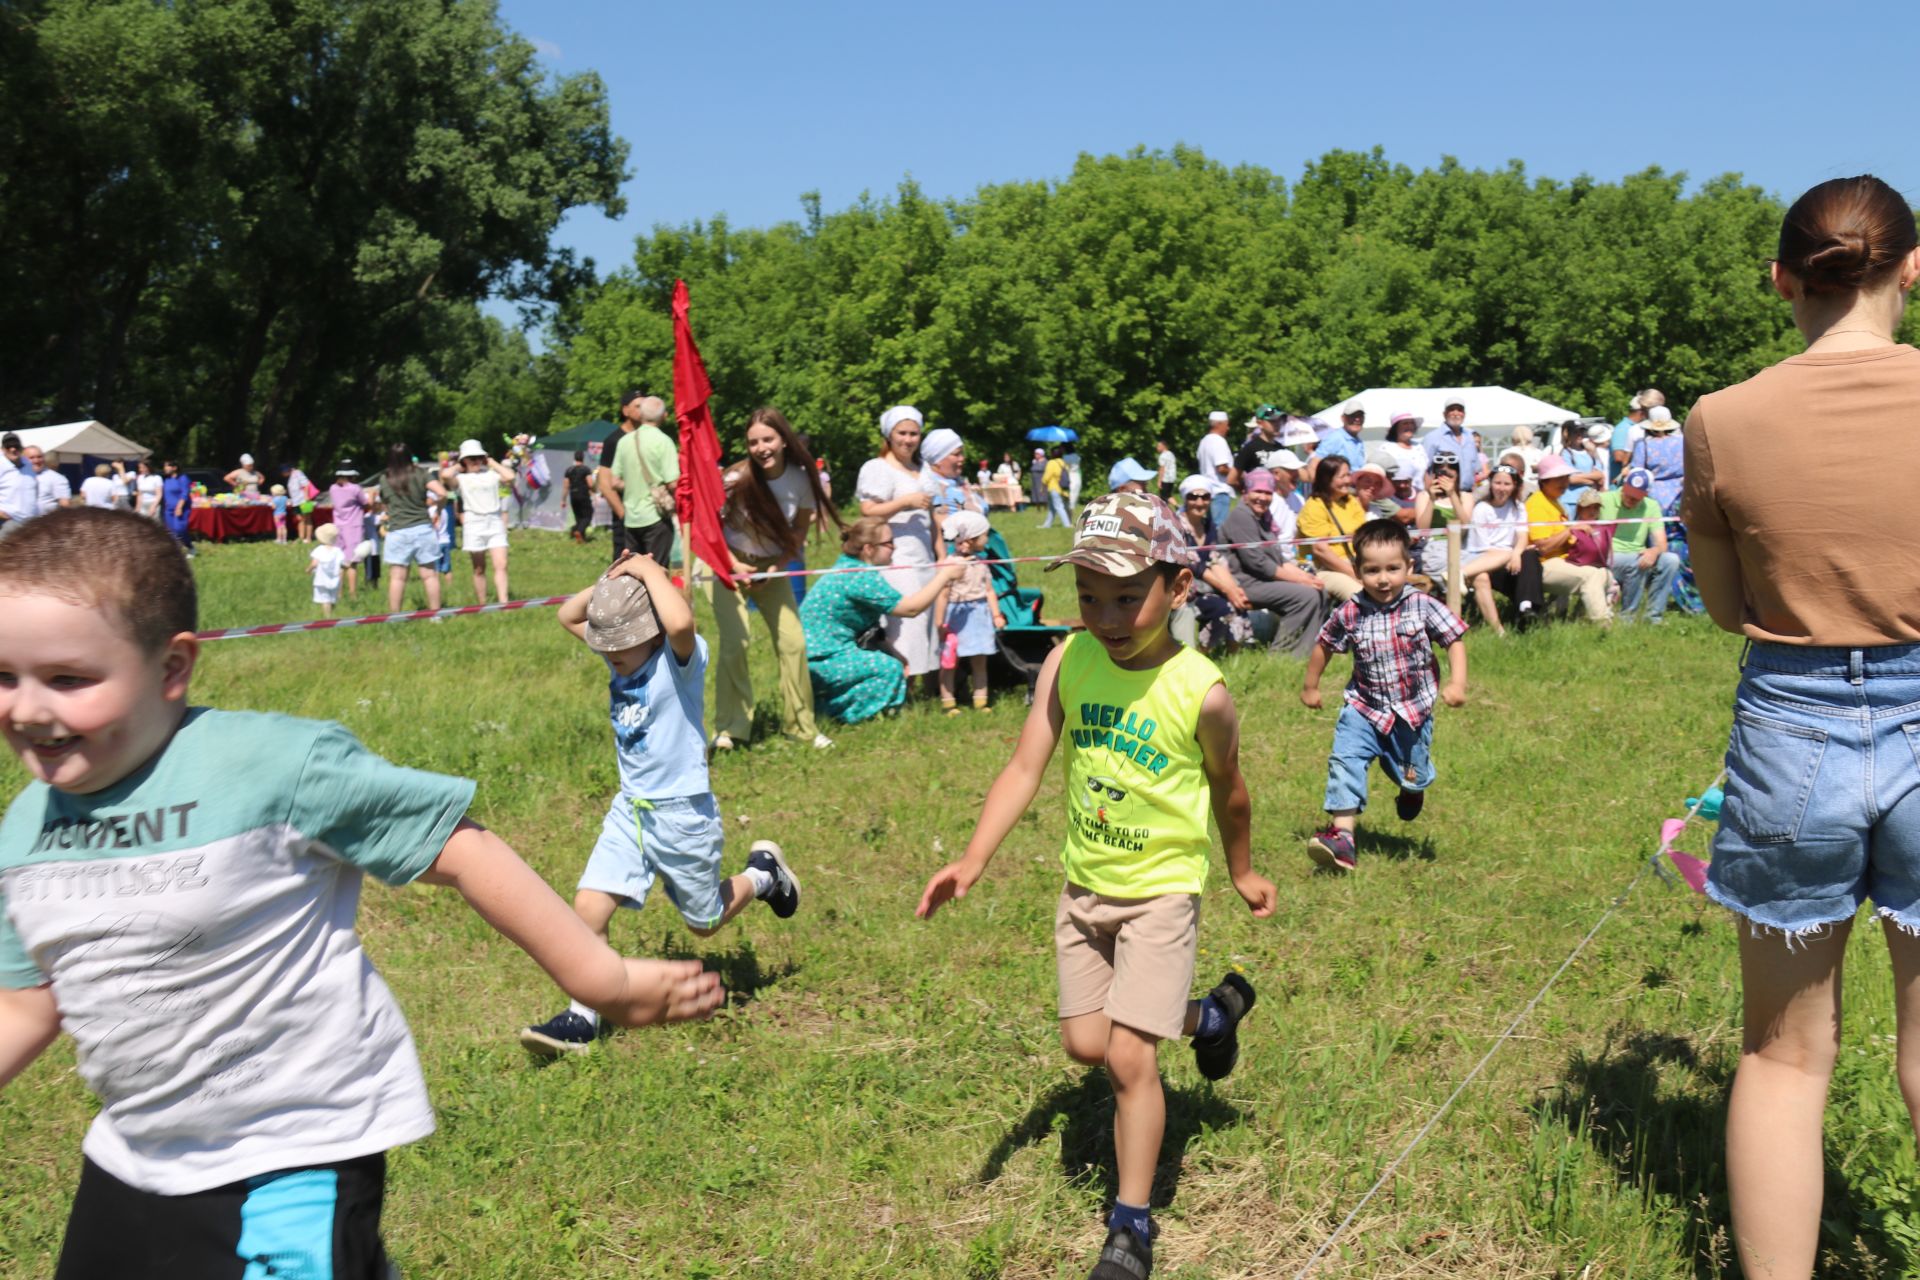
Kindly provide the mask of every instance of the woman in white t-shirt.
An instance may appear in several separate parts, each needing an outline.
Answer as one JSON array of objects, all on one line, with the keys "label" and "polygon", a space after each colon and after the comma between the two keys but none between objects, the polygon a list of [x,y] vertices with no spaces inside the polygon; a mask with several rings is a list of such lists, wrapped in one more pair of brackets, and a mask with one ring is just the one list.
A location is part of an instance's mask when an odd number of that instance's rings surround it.
[{"label": "woman in white t-shirt", "polygon": [[1487,498],[1472,505],[1461,577],[1474,590],[1476,603],[1483,620],[1501,637],[1505,634],[1494,593],[1506,594],[1515,605],[1518,629],[1524,630],[1540,617],[1545,603],[1540,557],[1530,544],[1526,510],[1522,495],[1522,473],[1513,463],[1504,460],[1489,473]]},{"label": "woman in white t-shirt", "polygon": [[155,473],[150,463],[144,458],[137,463],[137,473],[134,479],[135,509],[137,514],[157,520],[161,518],[162,477]]},{"label": "woman in white t-shirt", "polygon": [[1398,412],[1391,417],[1386,438],[1372,447],[1367,453],[1367,462],[1380,464],[1389,477],[1397,476],[1404,467],[1414,468],[1416,490],[1424,490],[1430,461],[1424,448],[1418,444],[1416,438],[1424,420],[1410,413]]},{"label": "woman in white t-shirt", "polygon": [[[722,527],[736,577],[782,568],[802,555],[810,527],[822,519],[842,524],[821,483],[815,461],[785,417],[774,407],[755,410],[745,433],[748,458],[728,467],[723,476],[727,494]],[[702,587],[714,611],[715,750],[729,750],[752,739],[754,696],[748,666],[749,628],[747,604],[751,600],[766,623],[775,653],[787,735],[822,749],[833,744],[816,728],[806,645],[791,578],[783,576],[740,583],[732,590],[707,577]]]},{"label": "woman in white t-shirt", "polygon": [[81,496],[87,507],[107,509],[114,507],[115,484],[112,478],[112,469],[107,463],[96,464],[93,475],[84,480],[81,485]]},{"label": "woman in white t-shirt", "polygon": [[442,473],[443,486],[457,486],[460,500],[463,548],[470,556],[476,603],[486,603],[486,569],[489,559],[498,602],[504,604],[509,600],[508,565],[508,543],[501,484],[511,485],[514,474],[510,468],[490,457],[478,440],[468,439],[460,446],[457,469]]},{"label": "woman in white t-shirt", "polygon": [[[888,520],[895,541],[891,567],[884,571],[888,582],[904,596],[911,596],[932,578],[935,553],[932,491],[923,478],[917,459],[924,419],[918,408],[905,404],[888,410],[880,416],[880,432],[885,443],[881,456],[864,463],[855,482],[861,515]],[[937,674],[938,654],[932,609],[911,617],[888,616],[882,620],[889,647],[905,664],[907,677]]]}]

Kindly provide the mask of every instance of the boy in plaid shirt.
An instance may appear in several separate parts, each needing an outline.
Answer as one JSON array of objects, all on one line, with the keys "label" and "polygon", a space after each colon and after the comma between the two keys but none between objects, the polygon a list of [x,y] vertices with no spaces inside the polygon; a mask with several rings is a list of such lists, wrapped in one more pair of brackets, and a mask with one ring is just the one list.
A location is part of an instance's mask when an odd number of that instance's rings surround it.
[{"label": "boy in plaid shirt", "polygon": [[[1366,806],[1368,769],[1378,759],[1399,785],[1395,811],[1404,822],[1417,818],[1435,774],[1431,761],[1432,714],[1439,698],[1454,708],[1465,703],[1467,670],[1464,622],[1436,599],[1409,587],[1413,552],[1407,529],[1393,520],[1375,519],[1360,527],[1351,541],[1363,591],[1336,608],[1322,630],[1309,657],[1301,698],[1310,709],[1322,707],[1320,680],[1331,654],[1353,652],[1353,670],[1335,730],[1325,800],[1331,824],[1308,839],[1309,854],[1321,865],[1344,873],[1357,863],[1353,834],[1359,814]],[[1434,643],[1446,647],[1449,676],[1444,688],[1438,688]]]}]

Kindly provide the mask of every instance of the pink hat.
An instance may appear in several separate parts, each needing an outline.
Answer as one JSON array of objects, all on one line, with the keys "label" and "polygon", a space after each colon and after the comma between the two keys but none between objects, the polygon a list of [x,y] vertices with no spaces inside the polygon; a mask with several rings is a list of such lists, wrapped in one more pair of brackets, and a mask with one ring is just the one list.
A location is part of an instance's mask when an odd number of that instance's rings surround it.
[{"label": "pink hat", "polygon": [[1543,481],[1572,475],[1572,467],[1562,458],[1557,455],[1550,454],[1541,458],[1535,467],[1536,478]]},{"label": "pink hat", "polygon": [[1274,493],[1276,486],[1275,479],[1271,471],[1264,468],[1248,471],[1243,478],[1243,485],[1246,492],[1253,493]]},{"label": "pink hat", "polygon": [[1355,470],[1352,477],[1356,482],[1363,476],[1370,476],[1384,482],[1391,480],[1384,467],[1378,464],[1369,463]]},{"label": "pink hat", "polygon": [[1423,418],[1406,412],[1398,412],[1391,416],[1389,422],[1390,428],[1404,422],[1412,422],[1417,428],[1423,425]]}]

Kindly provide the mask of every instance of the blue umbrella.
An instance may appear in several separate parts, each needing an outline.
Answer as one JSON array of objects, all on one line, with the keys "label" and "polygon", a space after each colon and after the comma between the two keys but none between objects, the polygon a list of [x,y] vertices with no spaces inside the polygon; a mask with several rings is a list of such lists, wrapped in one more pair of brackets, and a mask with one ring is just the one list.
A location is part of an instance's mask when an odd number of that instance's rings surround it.
[{"label": "blue umbrella", "polygon": [[1067,443],[1077,441],[1077,434],[1075,430],[1057,425],[1047,425],[1029,430],[1026,437],[1029,442],[1040,443]]}]

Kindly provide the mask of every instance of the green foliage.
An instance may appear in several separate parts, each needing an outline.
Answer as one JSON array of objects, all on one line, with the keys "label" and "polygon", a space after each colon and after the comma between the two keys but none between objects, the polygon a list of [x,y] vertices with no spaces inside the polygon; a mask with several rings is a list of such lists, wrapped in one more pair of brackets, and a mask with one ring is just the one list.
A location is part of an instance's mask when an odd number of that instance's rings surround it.
[{"label": "green foliage", "polygon": [[667,301],[675,278],[686,278],[723,428],[737,432],[753,406],[772,401],[845,463],[872,448],[877,412],[905,400],[966,435],[975,452],[998,453],[1044,422],[1071,424],[1099,460],[1144,450],[1160,434],[1190,444],[1207,409],[1246,411],[1266,400],[1307,412],[1369,386],[1501,384],[1611,417],[1640,386],[1659,385],[1678,408],[1797,349],[1788,308],[1768,289],[1765,268],[1784,208],[1774,197],[1729,175],[1687,191],[1686,176],[1650,169],[1615,183],[1530,178],[1519,163],[1486,173],[1449,161],[1417,173],[1373,153],[1334,152],[1309,165],[1293,187],[1258,167],[1228,167],[1186,147],[1079,159],[1064,181],[984,186],[968,198],[936,204],[908,180],[889,202],[867,198],[833,215],[805,196],[805,220],[744,232],[723,220],[655,230],[638,241],[633,265],[576,299],[554,332],[567,364],[558,422],[605,416],[630,384],[665,392],[672,376]]},{"label": "green foliage", "polygon": [[567,209],[594,204],[617,216],[627,147],[609,133],[604,86],[595,75],[550,79],[527,41],[501,28],[491,0],[40,0],[0,10],[0,328],[0,414],[10,423],[96,416],[157,447],[200,459],[229,458],[245,447],[267,460],[299,456],[313,465],[405,429],[420,449],[469,429],[454,401],[492,400],[487,425],[545,425],[553,390],[520,339],[481,321],[475,305],[491,296],[537,307],[562,300],[592,273],[549,240]]}]

